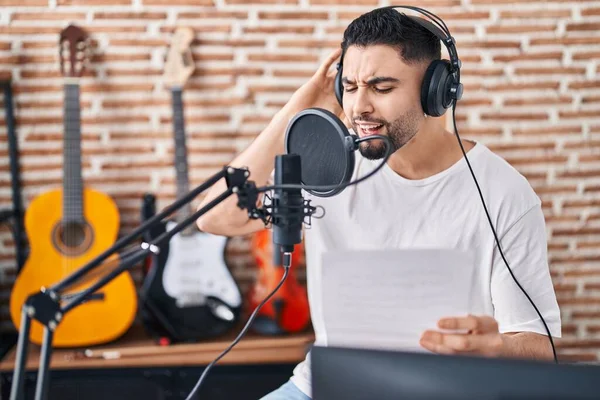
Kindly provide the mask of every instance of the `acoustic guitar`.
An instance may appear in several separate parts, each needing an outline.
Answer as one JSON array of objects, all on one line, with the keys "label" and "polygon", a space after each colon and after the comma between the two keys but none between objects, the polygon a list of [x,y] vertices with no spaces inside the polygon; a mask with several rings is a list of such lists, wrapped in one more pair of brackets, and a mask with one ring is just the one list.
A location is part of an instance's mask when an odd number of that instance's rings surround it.
[{"label": "acoustic guitar", "polygon": [[[142,315],[146,327],[153,335],[167,338],[172,342],[193,341],[214,337],[226,332],[236,324],[240,317],[242,300],[240,290],[225,261],[225,249],[229,238],[199,231],[197,225],[193,224],[171,238],[167,245],[162,245],[160,253],[151,257],[150,266],[141,291]],[[193,31],[188,28],[180,28],[175,31],[167,58],[163,80],[172,92],[173,118],[177,191],[178,200],[189,192],[187,152],[182,93],[183,87],[193,72],[194,66],[189,47],[193,38]],[[192,214],[191,204],[179,210],[173,220],[156,226],[148,231],[147,239],[173,228]],[[148,219],[155,213],[155,198],[150,194],[146,194],[142,208],[142,219]]]},{"label": "acoustic guitar", "polygon": [[[88,45],[88,35],[79,27],[71,25],[60,33],[59,50],[61,70],[64,79],[64,146],[63,187],[40,195],[32,201],[25,214],[25,228],[30,240],[30,254],[13,287],[10,300],[10,312],[13,323],[19,328],[21,309],[28,296],[54,284],[86,264],[115,243],[119,227],[119,214],[115,203],[108,195],[83,186],[81,160],[80,93],[79,81],[87,61]],[[108,342],[125,333],[134,320],[137,308],[137,296],[133,280],[128,273],[123,273],[93,295],[91,299],[70,311],[63,319],[54,333],[54,345],[58,347],[87,346]],[[86,280],[71,288],[60,297],[65,300],[84,289],[104,274],[94,270]],[[31,329],[30,340],[35,343],[42,343],[43,326],[34,320]],[[116,266],[118,261],[113,257],[101,270]]]}]

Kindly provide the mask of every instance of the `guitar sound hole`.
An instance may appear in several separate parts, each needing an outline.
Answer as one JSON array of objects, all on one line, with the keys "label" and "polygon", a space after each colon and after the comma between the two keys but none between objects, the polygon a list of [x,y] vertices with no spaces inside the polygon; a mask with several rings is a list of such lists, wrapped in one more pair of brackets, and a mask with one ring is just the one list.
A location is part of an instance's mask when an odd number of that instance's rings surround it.
[{"label": "guitar sound hole", "polygon": [[63,254],[70,255],[76,255],[81,254],[87,251],[93,242],[93,232],[91,228],[87,223],[73,222],[62,222],[57,224],[54,230],[53,241],[55,245]]},{"label": "guitar sound hole", "polygon": [[64,245],[70,248],[78,247],[84,242],[85,238],[85,230],[83,225],[78,223],[65,223],[62,227],[61,236],[61,240]]}]

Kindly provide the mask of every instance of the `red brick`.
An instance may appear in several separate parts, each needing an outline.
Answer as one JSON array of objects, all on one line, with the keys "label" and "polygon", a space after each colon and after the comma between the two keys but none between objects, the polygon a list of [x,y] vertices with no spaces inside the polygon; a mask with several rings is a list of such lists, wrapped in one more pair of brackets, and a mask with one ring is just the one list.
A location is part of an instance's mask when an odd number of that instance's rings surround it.
[{"label": "red brick", "polygon": [[244,33],[251,34],[282,34],[286,33],[301,34],[313,34],[315,29],[314,26],[260,26],[258,27],[244,27],[243,29]]},{"label": "red brick", "polygon": [[126,68],[106,68],[106,75],[110,77],[113,76],[134,76],[132,77],[139,76],[160,76],[164,72],[162,69],[150,68],[124,69]]},{"label": "red brick", "polygon": [[600,96],[590,96],[586,95],[581,97],[581,103],[583,104],[600,103]]},{"label": "red brick", "polygon": [[559,118],[564,119],[579,119],[592,118],[596,118],[600,117],[600,110],[581,110],[579,111],[559,111]]},{"label": "red brick", "polygon": [[44,6],[44,7],[48,6],[48,1],[46,0],[3,0],[2,3],[3,6],[18,6],[20,7],[25,6]]},{"label": "red brick", "polygon": [[522,67],[518,67],[514,69],[516,75],[536,75],[534,76],[543,75],[586,75],[586,68],[582,67]]},{"label": "red brick", "polygon": [[95,12],[92,17],[96,20],[114,20],[133,19],[142,21],[146,20],[161,19],[167,19],[167,12]]},{"label": "red brick", "polygon": [[487,91],[516,91],[538,89],[545,89],[558,90],[561,83],[554,81],[549,81],[547,82],[539,82],[517,83],[497,83],[489,84],[485,87]]},{"label": "red brick", "polygon": [[586,140],[588,141],[566,142],[562,145],[565,149],[576,150],[590,149],[591,148],[600,147],[600,140]]},{"label": "red brick", "polygon": [[585,319],[593,319],[597,318],[600,319],[600,311],[573,311],[571,315],[572,320]]},{"label": "red brick", "polygon": [[510,163],[511,165],[516,166],[536,164],[544,164],[542,165],[551,164],[565,164],[568,160],[568,156],[556,155],[541,155],[539,156],[517,157],[512,156],[508,157],[509,156],[505,157],[506,161]]},{"label": "red brick", "polygon": [[584,16],[599,16],[600,14],[600,8],[587,8],[582,10],[581,11],[581,15]]},{"label": "red brick", "polygon": [[465,41],[460,43],[460,48],[483,49],[520,49],[521,45],[520,41],[500,40],[484,40],[486,41],[467,42]]},{"label": "red brick", "polygon": [[564,263],[577,264],[584,263],[582,264],[592,263],[600,261],[600,255],[571,255],[567,256],[554,256],[549,258],[552,263]]},{"label": "red brick", "polygon": [[265,40],[251,39],[226,39],[220,40],[200,38],[194,41],[194,45],[209,46],[214,45],[219,46],[242,47],[264,47],[266,43]]},{"label": "red brick", "polygon": [[[294,70],[284,69],[282,70],[273,70],[271,74],[275,77],[279,77],[300,78],[308,78],[314,75],[315,71],[311,70]],[[275,102],[272,104],[278,104],[285,105],[285,100],[283,103],[279,102]]]},{"label": "red brick", "polygon": [[150,54],[108,54],[102,53],[100,54],[95,54],[92,57],[92,62],[100,64],[107,62],[122,61],[148,61],[152,58]]},{"label": "red brick", "polygon": [[258,13],[258,18],[264,20],[308,20],[312,21],[317,20],[327,20],[329,17],[327,12],[310,12],[292,11],[288,12],[280,11],[262,11]]},{"label": "red brick", "polygon": [[279,41],[278,46],[284,48],[289,47],[293,47],[313,49],[321,49],[326,48],[335,49],[339,48],[340,44],[340,40],[318,40],[308,39],[306,40],[283,40]]},{"label": "red brick", "polygon": [[492,59],[496,62],[507,62],[509,63],[523,61],[548,60],[553,60],[560,61],[563,57],[563,53],[560,51],[553,51],[551,52],[543,52],[527,53],[523,53],[512,55],[494,55]]},{"label": "red brick", "polygon": [[86,20],[86,13],[77,13],[73,12],[69,13],[63,12],[51,12],[41,13],[37,12],[33,13],[27,13],[19,12],[12,14],[11,21],[19,21],[52,20]]},{"label": "red brick", "polygon": [[548,113],[538,112],[515,113],[503,112],[484,112],[486,113],[481,113],[480,118],[483,121],[497,121],[495,120],[504,121],[510,120],[513,121],[545,121],[549,119]]},{"label": "red brick", "polygon": [[582,51],[580,52],[574,51],[571,57],[574,60],[583,60],[596,59],[600,59],[600,51]]},{"label": "red brick", "polygon": [[580,31],[587,31],[596,32],[600,30],[600,23],[575,23],[573,24],[567,24],[566,28],[567,32]]},{"label": "red brick", "polygon": [[553,125],[551,126],[544,126],[537,128],[516,128],[512,129],[512,134],[515,135],[575,135],[582,135],[582,127],[578,125],[568,126],[557,126]]},{"label": "red brick", "polygon": [[185,12],[181,12],[177,14],[178,19],[224,19],[226,18],[239,19],[243,20],[248,18],[248,13],[241,11],[233,11],[211,10],[201,10],[203,11]]},{"label": "red brick", "polygon": [[600,80],[594,80],[592,81],[587,81],[573,82],[569,84],[569,89],[574,89],[576,90],[581,89],[585,89],[600,88]]},{"label": "red brick", "polygon": [[0,42],[0,51],[7,51],[11,49],[11,42]]},{"label": "red brick", "polygon": [[545,150],[543,151],[553,150],[557,145],[552,141],[547,141],[541,142],[521,142],[503,143],[489,144],[488,148],[495,152],[508,152],[522,150]]},{"label": "red brick", "polygon": [[538,8],[533,10],[504,10],[500,11],[500,19],[522,18],[527,19],[558,18],[569,18],[571,15],[571,11],[566,9],[562,10],[554,10],[548,9]]},{"label": "red brick", "polygon": [[486,27],[486,34],[521,34],[526,33],[547,32],[551,32],[556,31],[557,27],[556,24],[534,25],[527,25],[520,24],[516,25],[494,25]]},{"label": "red brick", "polygon": [[531,46],[546,45],[593,45],[597,44],[597,38],[593,37],[586,36],[584,37],[573,37],[551,38],[543,38],[533,39],[529,42]]},{"label": "red brick", "polygon": [[569,96],[545,96],[547,97],[517,98],[505,98],[502,103],[506,106],[526,106],[549,105],[567,105],[572,103],[573,99]]},{"label": "red brick", "polygon": [[[231,26],[223,24],[219,25],[207,25],[201,23],[197,25],[196,24],[192,25],[188,24],[187,26],[193,29],[196,34],[204,32],[215,33],[231,33]],[[164,26],[160,28],[160,32],[167,33],[172,33],[179,27],[184,25],[179,24],[178,26]]]},{"label": "red brick", "polygon": [[589,235],[600,234],[600,228],[583,227],[585,228],[558,228],[553,231],[553,236],[568,236]]},{"label": "red brick", "polygon": [[[596,169],[587,169],[583,170],[579,170],[559,171],[555,174],[559,178],[578,178],[595,177],[600,176],[600,170]],[[573,204],[572,200],[571,202],[566,203],[569,204]]]},{"label": "red brick", "polygon": [[293,54],[271,53],[262,53],[260,54],[248,54],[247,57],[248,61],[259,62],[318,62],[318,56],[313,54]]}]

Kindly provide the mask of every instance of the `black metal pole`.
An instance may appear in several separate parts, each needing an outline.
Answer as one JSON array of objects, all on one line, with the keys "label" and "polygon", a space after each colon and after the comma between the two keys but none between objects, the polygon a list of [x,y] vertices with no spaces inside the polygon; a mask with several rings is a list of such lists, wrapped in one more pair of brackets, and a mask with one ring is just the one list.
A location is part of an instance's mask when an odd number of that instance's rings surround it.
[{"label": "black metal pole", "polygon": [[44,334],[39,363],[38,375],[36,387],[35,400],[45,400],[48,398],[49,384],[49,368],[52,350],[52,345],[54,330],[48,327],[44,327]]},{"label": "black metal pole", "polygon": [[147,221],[132,232],[118,241],[111,247],[98,256],[85,266],[51,287],[50,290],[58,292],[66,288],[75,283],[86,274],[101,264],[108,257],[128,244],[134,239],[158,221],[168,216],[176,210],[188,203],[199,194],[217,182],[217,181],[226,176],[228,167],[225,167],[218,173],[214,175],[205,182],[168,207],[162,212],[156,215]]},{"label": "black metal pole", "polygon": [[22,203],[20,184],[20,179],[18,161],[18,142],[16,138],[12,91],[10,80],[4,83],[4,95],[5,113],[9,151],[9,156],[11,176],[13,210],[14,220],[14,230],[13,230],[17,268],[17,273],[21,270],[25,262],[24,242],[25,236],[23,222],[23,217],[24,213]]},{"label": "black metal pole", "polygon": [[24,400],[24,377],[26,370],[26,362],[28,350],[30,328],[31,326],[31,317],[28,313],[28,305],[26,302],[21,309],[21,322],[16,354],[15,367],[12,380],[11,389],[10,400]]},{"label": "black metal pole", "polygon": [[147,254],[153,251],[160,251],[160,245],[169,241],[175,235],[189,225],[193,223],[201,216],[210,210],[228,197],[233,193],[232,189],[228,189],[207,204],[199,210],[167,232],[161,235],[150,243],[146,243],[144,247],[137,252],[134,252],[126,258],[121,261],[120,266],[109,273],[109,274],[76,295],[72,299],[68,304],[61,308],[60,312],[64,316],[67,312],[76,307],[87,299],[91,295],[116,278],[117,276],[145,258]]},{"label": "black metal pole", "polygon": [[[45,329],[37,381],[35,400],[46,400],[48,395],[48,374],[52,348],[53,332],[66,313],[86,301],[88,297],[145,257],[147,253],[161,251],[157,245],[168,240],[231,195],[238,192],[248,177],[250,172],[229,167],[224,167],[221,171],[164,210],[152,218],[86,265],[50,289],[43,289],[40,293],[29,296],[23,308],[23,321],[19,339],[17,366],[13,375],[13,390],[11,394],[11,400],[23,400],[23,378],[29,335],[30,322],[36,311],[29,303],[30,299],[42,300],[39,304],[47,304],[60,306],[59,299],[60,290],[76,282],[114,252],[119,250],[149,228],[155,223],[190,201],[199,194],[222,178],[226,178],[228,189],[169,231],[155,239],[152,243],[142,243],[142,249],[137,251],[130,251],[117,268],[107,275],[77,295],[65,307],[59,307],[53,319],[44,320]],[[240,200],[238,207],[245,202]]]}]

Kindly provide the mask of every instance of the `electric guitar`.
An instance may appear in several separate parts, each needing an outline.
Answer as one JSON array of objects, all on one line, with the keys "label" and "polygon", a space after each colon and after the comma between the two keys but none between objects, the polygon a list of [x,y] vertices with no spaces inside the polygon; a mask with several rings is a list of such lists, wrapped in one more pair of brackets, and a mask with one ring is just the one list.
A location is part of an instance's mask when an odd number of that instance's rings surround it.
[{"label": "electric guitar", "polygon": [[[171,342],[194,341],[217,336],[232,328],[239,319],[242,302],[240,290],[225,262],[224,252],[229,238],[200,232],[193,224],[171,238],[168,245],[163,245],[159,254],[151,256],[151,263],[141,291],[142,303],[142,317],[146,327],[152,334],[168,338]],[[177,181],[177,199],[189,193],[189,185],[184,123],[182,92],[183,87],[195,68],[189,47],[193,38],[193,30],[181,27],[175,32],[167,58],[164,80],[171,91],[173,108],[176,177]],[[158,226],[149,231],[148,238],[155,237],[166,230],[170,230],[193,213],[190,204],[177,211],[174,221],[170,221],[163,227]],[[144,198],[142,219],[149,219],[155,212],[154,197],[148,194]]]},{"label": "electric guitar", "polygon": [[[119,227],[119,213],[113,200],[105,194],[83,186],[81,168],[81,141],[79,83],[87,58],[88,35],[80,28],[72,25],[63,30],[60,35],[59,48],[61,71],[64,78],[64,155],[63,188],[47,192],[35,198],[31,203],[25,215],[25,228],[30,241],[30,254],[13,287],[10,300],[10,312],[13,323],[20,329],[22,307],[28,296],[54,284],[86,264],[115,243]],[[125,272],[97,292],[87,301],[66,314],[54,333],[54,345],[59,347],[88,346],[111,341],[123,334],[133,322],[137,309],[137,297],[134,283],[130,275]],[[61,295],[63,300],[86,288],[100,275],[95,270],[85,282],[77,284]],[[42,340],[43,326],[33,320],[30,338],[32,342],[40,344]],[[117,260],[110,258],[113,266]]]}]

